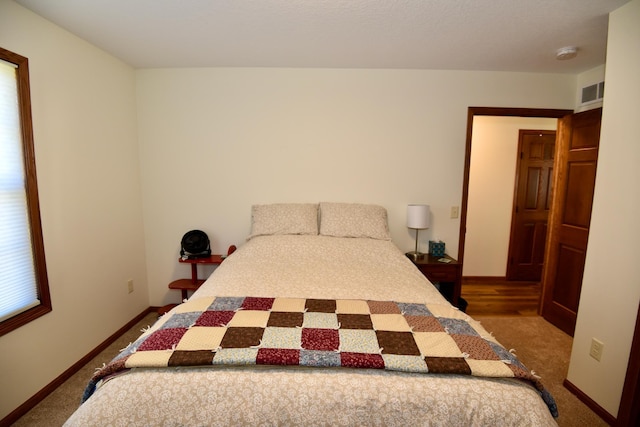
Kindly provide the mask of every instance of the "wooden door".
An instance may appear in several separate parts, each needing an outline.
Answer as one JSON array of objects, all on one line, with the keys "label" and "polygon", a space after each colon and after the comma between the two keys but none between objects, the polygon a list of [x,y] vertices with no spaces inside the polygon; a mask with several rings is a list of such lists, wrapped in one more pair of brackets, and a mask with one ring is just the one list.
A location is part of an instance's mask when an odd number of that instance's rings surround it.
[{"label": "wooden door", "polygon": [[574,332],[582,282],[588,238],[595,182],[602,108],[566,116],[559,120],[557,144],[557,170],[554,177],[554,190],[549,226],[549,235],[547,245],[547,254],[543,275],[543,291],[541,312],[544,318],[572,336]]},{"label": "wooden door", "polygon": [[540,281],[543,267],[547,230],[547,224],[551,203],[552,185],[556,132],[545,130],[520,130],[519,135],[518,150],[519,156],[517,162],[514,201],[514,209],[512,217],[511,232],[506,276],[508,280],[533,281]]}]

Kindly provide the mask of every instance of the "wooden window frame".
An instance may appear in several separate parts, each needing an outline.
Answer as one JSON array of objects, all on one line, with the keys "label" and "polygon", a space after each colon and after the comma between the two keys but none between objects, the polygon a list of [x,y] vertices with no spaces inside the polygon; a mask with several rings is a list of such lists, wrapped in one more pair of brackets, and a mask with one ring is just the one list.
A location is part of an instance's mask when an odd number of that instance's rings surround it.
[{"label": "wooden window frame", "polygon": [[1,322],[0,323],[0,337],[52,311],[52,307],[49,289],[40,213],[33,139],[28,59],[22,56],[0,47],[0,59],[16,65],[16,73],[18,92],[18,102],[23,150],[23,155],[25,175],[25,186],[30,230],[32,242],[33,260],[37,292],[40,304]]}]

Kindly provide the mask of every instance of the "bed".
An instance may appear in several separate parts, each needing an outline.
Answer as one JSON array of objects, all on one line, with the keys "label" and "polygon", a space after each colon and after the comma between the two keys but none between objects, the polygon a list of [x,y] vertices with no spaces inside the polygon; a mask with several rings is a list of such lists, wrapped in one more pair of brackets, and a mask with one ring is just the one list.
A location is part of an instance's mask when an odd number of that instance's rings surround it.
[{"label": "bed", "polygon": [[227,258],[188,301],[175,307],[94,376],[77,411],[69,419],[65,426],[136,425],[208,426],[213,425],[471,425],[554,426],[555,403],[540,381],[473,319],[450,305],[390,240],[385,209],[375,205],[322,203],[257,205],[252,208],[252,230],[247,242]]}]

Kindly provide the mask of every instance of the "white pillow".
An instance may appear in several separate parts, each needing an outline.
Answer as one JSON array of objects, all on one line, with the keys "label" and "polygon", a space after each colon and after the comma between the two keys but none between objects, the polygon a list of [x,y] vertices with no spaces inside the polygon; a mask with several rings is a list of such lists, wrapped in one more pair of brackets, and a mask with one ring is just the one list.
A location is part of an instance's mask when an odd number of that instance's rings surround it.
[{"label": "white pillow", "polygon": [[318,235],[318,204],[291,203],[287,204],[277,204],[253,205],[252,210],[251,233],[248,239],[258,236],[265,235],[283,235],[287,234],[300,235]]},{"label": "white pillow", "polygon": [[387,213],[386,209],[382,206],[366,204],[332,203],[324,202],[320,204],[320,234],[325,236],[344,237],[369,238],[383,240],[391,240],[388,226]]}]

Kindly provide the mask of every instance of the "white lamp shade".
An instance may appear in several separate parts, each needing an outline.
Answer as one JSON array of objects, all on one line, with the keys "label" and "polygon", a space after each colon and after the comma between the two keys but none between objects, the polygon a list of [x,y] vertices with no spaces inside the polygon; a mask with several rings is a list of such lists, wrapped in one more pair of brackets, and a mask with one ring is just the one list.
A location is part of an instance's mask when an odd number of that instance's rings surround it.
[{"label": "white lamp shade", "polygon": [[430,218],[430,209],[429,205],[409,204],[407,210],[407,227],[414,229],[425,229],[429,228]]}]

